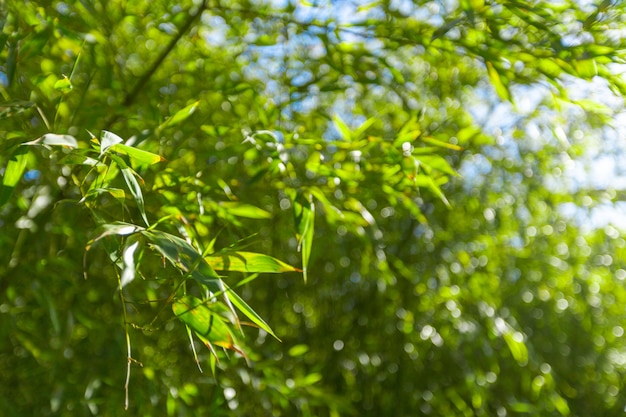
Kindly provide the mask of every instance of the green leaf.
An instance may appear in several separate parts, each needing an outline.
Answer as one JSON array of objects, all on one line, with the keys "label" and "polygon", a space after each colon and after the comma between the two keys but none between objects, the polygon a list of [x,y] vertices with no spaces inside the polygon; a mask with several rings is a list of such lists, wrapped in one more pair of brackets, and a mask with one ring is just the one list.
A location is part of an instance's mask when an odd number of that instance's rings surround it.
[{"label": "green leaf", "polygon": [[165,161],[165,159],[159,155],[146,151],[123,144],[119,143],[111,146],[110,150],[116,152],[120,154],[126,155],[130,158],[131,162],[134,166],[146,166],[155,164],[161,162]]},{"label": "green leaf", "polygon": [[105,193],[109,194],[121,203],[125,202],[125,195],[124,190],[117,188],[91,188],[83,197],[79,202],[79,204],[84,202],[95,196]]},{"label": "green leaf", "polygon": [[255,324],[278,340],[280,340],[274,332],[266,322],[235,292],[230,290],[230,288],[225,284],[223,284],[228,292],[229,298],[233,305]]},{"label": "green leaf", "polygon": [[189,274],[195,280],[205,286],[213,293],[225,293],[225,288],[219,277],[213,269],[204,259],[200,253],[196,250],[187,242],[179,237],[170,234],[165,232],[154,230],[145,230],[142,233],[159,253],[161,253],[171,264],[179,269],[183,272]]},{"label": "green leaf", "polygon": [[350,129],[341,118],[338,114],[333,116],[333,121],[339,132],[342,138],[347,141],[352,141],[352,133]]},{"label": "green leaf", "polygon": [[127,236],[145,230],[143,227],[136,225],[128,223],[122,222],[113,222],[115,223],[104,224],[98,227],[97,231],[97,235],[87,243],[86,250],[89,250],[90,246],[97,241],[107,236],[117,235],[118,236]]},{"label": "green leaf", "polygon": [[33,141],[25,143],[25,145],[40,145],[38,144],[53,146],[62,146],[70,148],[78,148],[78,144],[76,139],[70,135],[65,135],[53,134],[49,133],[51,134],[46,134],[39,138]]},{"label": "green leaf", "polygon": [[508,329],[502,335],[514,359],[521,365],[525,365],[528,361],[528,351],[521,334],[521,333]]},{"label": "green leaf", "polygon": [[219,205],[227,210],[230,214],[235,216],[256,219],[263,219],[272,218],[270,213],[255,206],[248,204],[236,202],[220,202]]},{"label": "green leaf", "polygon": [[502,99],[508,101],[511,99],[509,90],[501,78],[497,70],[491,62],[486,61],[487,71],[488,69],[488,75],[493,86],[498,96]]},{"label": "green leaf", "polygon": [[62,78],[55,82],[54,87],[57,91],[59,91],[64,94],[69,93],[72,89],[73,88],[72,84],[70,80],[67,76],[63,75],[63,78]]},{"label": "green leaf", "polygon": [[[245,356],[244,352],[237,344],[237,340],[227,323],[221,315],[213,311],[206,302],[191,296],[185,296],[175,301],[172,305],[173,312],[181,321],[194,331],[194,332],[213,352],[212,345],[218,346],[236,351]],[[214,303],[211,307],[218,307]]]},{"label": "green leaf", "polygon": [[377,118],[373,117],[371,117],[364,122],[354,131],[353,136],[356,138],[360,138],[377,120]]},{"label": "green leaf", "polygon": [[298,269],[270,256],[264,254],[241,251],[210,255],[204,258],[213,269],[221,271],[230,271],[254,273],[273,273],[298,272]]},{"label": "green leaf", "polygon": [[102,156],[108,148],[116,144],[123,142],[123,139],[113,133],[103,130],[100,142],[100,152]]},{"label": "green leaf", "polygon": [[196,110],[199,107],[200,101],[197,101],[193,103],[180,110],[162,124],[160,128],[172,127],[181,123],[191,116]]},{"label": "green leaf", "polygon": [[127,285],[134,280],[136,272],[135,261],[134,256],[136,251],[139,246],[139,240],[132,236],[126,241],[126,246],[123,251],[122,258],[123,263],[124,267],[121,274],[120,283],[121,289]]},{"label": "green leaf", "polygon": [[429,188],[449,209],[451,207],[450,203],[441,189],[435,182],[433,178],[427,175],[420,174],[415,177],[415,182],[417,186]]},{"label": "green leaf", "polygon": [[421,140],[425,142],[442,148],[446,148],[452,150],[459,151],[463,150],[463,148],[457,145],[452,144],[447,142],[444,142],[429,136],[424,136]]},{"label": "green leaf", "polygon": [[311,252],[314,232],[315,207],[311,193],[305,195],[299,192],[293,201],[293,205],[298,242],[298,251],[301,251],[302,255],[302,264],[303,276],[305,283],[307,280],[308,266]]},{"label": "green leaf", "polygon": [[454,176],[460,176],[449,164],[444,158],[438,155],[424,155],[417,158],[421,164],[426,165],[429,167],[445,173]]},{"label": "green leaf", "polygon": [[73,151],[61,159],[59,163],[70,165],[79,165],[94,166],[100,163],[97,159],[90,157],[89,154],[93,152],[93,150],[87,149],[79,149]]},{"label": "green leaf", "polygon": [[23,146],[19,146],[14,152],[9,161],[5,170],[3,178],[2,186],[0,190],[0,207],[6,204],[10,198],[13,192],[15,187],[21,178],[25,169],[28,156],[28,149]]},{"label": "green leaf", "polygon": [[570,415],[571,412],[568,404],[566,400],[561,396],[558,393],[554,392],[551,396],[551,401],[552,403],[559,412],[561,415],[565,416]]},{"label": "green leaf", "polygon": [[289,356],[295,357],[303,355],[309,351],[309,346],[305,344],[299,344],[291,347],[288,352]]},{"label": "green leaf", "polygon": [[127,185],[132,195],[136,202],[142,218],[147,226],[150,225],[147,218],[145,210],[145,206],[142,192],[139,183],[135,177],[141,178],[131,168],[127,166],[123,159],[113,154],[109,155],[112,159],[119,167]]}]

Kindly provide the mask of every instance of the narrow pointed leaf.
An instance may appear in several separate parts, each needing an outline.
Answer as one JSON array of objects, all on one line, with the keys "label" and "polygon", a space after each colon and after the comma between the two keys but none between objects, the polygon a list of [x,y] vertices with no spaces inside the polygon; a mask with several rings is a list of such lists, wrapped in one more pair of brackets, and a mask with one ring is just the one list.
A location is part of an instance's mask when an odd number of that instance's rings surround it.
[{"label": "narrow pointed leaf", "polygon": [[92,244],[101,239],[107,236],[115,235],[120,236],[127,236],[139,232],[145,229],[140,226],[123,222],[116,222],[108,224],[103,224],[97,228],[98,234],[92,239],[88,242],[86,250],[88,250]]},{"label": "narrow pointed leaf", "polygon": [[129,241],[123,252],[122,258],[123,262],[124,268],[121,275],[120,285],[122,288],[134,280],[136,271],[135,267],[135,263],[134,256],[136,251],[139,246],[139,240],[135,239],[129,239]]},{"label": "narrow pointed leaf", "polygon": [[68,77],[64,75],[62,76],[64,77],[56,81],[54,85],[54,89],[64,94],[69,93],[73,88],[72,84]]},{"label": "narrow pointed leaf", "polygon": [[11,196],[15,187],[21,178],[25,169],[28,156],[28,149],[23,146],[19,146],[10,158],[4,173],[2,184],[0,191],[0,207],[7,203]]},{"label": "narrow pointed leaf", "polygon": [[488,75],[493,86],[495,90],[499,97],[503,100],[510,101],[510,94],[508,88],[504,83],[497,70],[491,62],[487,61],[486,64],[488,72]]},{"label": "narrow pointed leaf", "polygon": [[125,162],[122,158],[112,154],[110,156],[115,162],[119,167],[130,192],[134,199],[140,212],[142,218],[147,226],[149,225],[145,210],[145,206],[142,192],[141,187],[138,182],[136,176],[139,177],[131,168],[127,166]]},{"label": "narrow pointed leaf", "polygon": [[340,117],[339,115],[335,115],[334,117],[333,115],[333,121],[338,130],[341,135],[342,138],[347,141],[352,141],[353,136],[351,131],[350,129]]},{"label": "narrow pointed leaf", "polygon": [[62,146],[72,148],[77,148],[78,146],[77,140],[71,135],[62,135],[49,133],[44,135],[36,140],[26,143],[26,145],[35,145],[40,144],[52,146]]},{"label": "narrow pointed leaf", "polygon": [[[278,340],[280,340],[273,331],[267,323],[254,311],[243,299],[241,299],[237,293],[233,291],[229,291],[229,297],[233,305],[255,324]],[[226,284],[224,284],[227,290],[230,290]]]},{"label": "narrow pointed leaf", "polygon": [[308,265],[312,248],[314,229],[315,206],[310,193],[308,195],[300,194],[297,195],[293,203],[298,242],[298,250],[301,251],[302,257],[302,263],[303,277],[306,283],[308,274]]},{"label": "narrow pointed leaf", "polygon": [[181,123],[191,116],[197,109],[199,107],[200,101],[197,101],[193,103],[180,110],[162,124],[161,128],[169,127],[177,125]]},{"label": "narrow pointed leaf", "polygon": [[222,316],[213,311],[206,303],[199,299],[191,296],[185,296],[180,299],[175,301],[172,305],[173,312],[180,320],[193,330],[196,335],[206,344],[214,345],[233,350],[243,354],[243,350],[237,345],[237,340]]},{"label": "narrow pointed leaf", "polygon": [[179,237],[170,234],[165,232],[154,230],[147,230],[142,233],[157,251],[163,255],[170,263],[185,273],[189,273],[191,277],[208,288],[211,292],[216,293],[224,292],[224,287],[219,277],[211,267],[193,247],[187,242]]},{"label": "narrow pointed leaf", "polygon": [[270,213],[258,207],[249,204],[245,204],[237,202],[232,202],[229,201],[225,202],[220,202],[220,206],[226,208],[229,214],[236,216],[241,217],[256,219],[266,219],[271,217]]},{"label": "narrow pointed leaf", "polygon": [[114,145],[110,148],[111,150],[121,154],[126,155],[131,159],[131,163],[141,166],[145,166],[154,164],[165,161],[165,159],[159,155],[123,144],[119,143]]},{"label": "narrow pointed leaf", "polygon": [[300,270],[273,257],[264,254],[241,251],[236,252],[228,252],[205,257],[205,259],[215,270],[224,271],[230,271],[254,273],[273,273],[296,272]]},{"label": "narrow pointed leaf", "polygon": [[116,144],[123,142],[123,139],[113,133],[102,130],[102,136],[100,142],[100,149],[101,155],[105,153],[107,149]]}]

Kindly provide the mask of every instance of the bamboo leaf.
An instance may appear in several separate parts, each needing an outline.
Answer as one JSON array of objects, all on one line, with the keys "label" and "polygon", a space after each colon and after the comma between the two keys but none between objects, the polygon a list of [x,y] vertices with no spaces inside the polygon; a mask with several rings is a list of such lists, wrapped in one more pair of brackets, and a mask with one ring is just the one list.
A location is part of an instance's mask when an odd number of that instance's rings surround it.
[{"label": "bamboo leaf", "polygon": [[62,76],[64,77],[56,81],[54,85],[54,89],[64,94],[69,93],[73,88],[72,84],[69,78],[65,75]]},{"label": "bamboo leaf", "polygon": [[173,312],[181,321],[194,331],[195,334],[212,350],[211,345],[214,345],[233,350],[238,352],[245,356],[243,350],[238,346],[236,338],[223,317],[212,310],[207,303],[197,298],[190,296],[186,296],[175,301],[172,305]]},{"label": "bamboo leaf", "polygon": [[215,254],[205,257],[205,259],[213,269],[221,271],[229,271],[255,273],[273,273],[296,272],[300,270],[273,257],[264,254],[241,251],[235,252],[227,252],[219,254]]},{"label": "bamboo leaf", "polygon": [[253,205],[236,202],[226,201],[228,202],[220,202],[219,205],[227,210],[229,214],[240,217],[255,219],[264,219],[271,218],[271,214],[268,212],[260,208]]},{"label": "bamboo leaf", "polygon": [[103,130],[102,135],[100,142],[100,154],[103,155],[107,149],[116,144],[123,142],[123,139],[113,133]]},{"label": "bamboo leaf", "polygon": [[115,235],[120,236],[127,236],[145,230],[140,226],[123,222],[113,222],[115,223],[104,224],[98,227],[98,232],[96,236],[87,243],[86,249],[88,250],[92,244],[101,239],[107,236]]},{"label": "bamboo leaf", "polygon": [[521,333],[515,332],[511,329],[507,329],[502,335],[514,359],[521,365],[525,365],[528,360],[528,350],[523,340]]},{"label": "bamboo leaf", "polygon": [[340,117],[339,115],[334,115],[333,117],[333,121],[339,132],[342,138],[347,141],[352,141],[352,133],[350,129]]},{"label": "bamboo leaf", "polygon": [[28,156],[28,149],[23,146],[19,146],[10,158],[4,173],[2,184],[0,191],[0,207],[6,204],[10,198],[13,192],[15,187],[21,178],[25,169]]},{"label": "bamboo leaf", "polygon": [[131,162],[135,165],[142,166],[152,165],[161,162],[165,161],[165,159],[159,155],[146,151],[120,143],[110,146],[110,150],[114,151],[120,154],[126,155],[130,158]]},{"label": "bamboo leaf", "polygon": [[142,233],[159,253],[160,253],[173,265],[185,273],[189,273],[191,278],[204,285],[213,293],[224,293],[225,289],[219,277],[213,269],[189,243],[179,237],[170,234],[165,232],[154,230],[145,230]]},{"label": "bamboo leaf", "polygon": [[123,263],[123,269],[120,280],[120,285],[122,288],[124,287],[134,280],[136,272],[134,256],[136,251],[139,246],[139,240],[130,238],[128,241],[126,246],[123,251],[122,259]]},{"label": "bamboo leaf", "polygon": [[138,182],[136,177],[141,178],[129,167],[128,167],[123,159],[113,154],[109,155],[112,159],[119,167],[126,183],[132,195],[136,202],[142,218],[147,226],[150,225],[147,218],[145,210],[145,206],[142,192],[141,187]]},{"label": "bamboo leaf", "polygon": [[[236,307],[240,311],[249,319],[255,324],[278,340],[280,340],[271,328],[243,299],[241,299],[237,293],[233,291],[229,291],[229,298]],[[226,284],[224,284],[227,290],[230,290]]]},{"label": "bamboo leaf", "polygon": [[486,64],[488,72],[488,75],[493,86],[498,96],[503,100],[510,101],[510,93],[507,86],[506,86],[497,70],[491,62],[487,61]]},{"label": "bamboo leaf", "polygon": [[197,109],[199,107],[200,101],[197,101],[193,103],[180,110],[162,124],[161,128],[171,127],[177,125],[181,123],[191,116]]},{"label": "bamboo leaf", "polygon": [[299,193],[296,197],[293,202],[295,220],[298,242],[298,249],[302,254],[302,263],[303,277],[305,282],[307,281],[308,271],[308,267],[312,246],[314,231],[315,207],[311,194],[306,195]]},{"label": "bamboo leaf", "polygon": [[429,166],[429,167],[445,173],[450,175],[459,177],[460,176],[449,164],[444,158],[439,155],[434,155],[424,155],[419,157],[418,159],[421,164]]}]

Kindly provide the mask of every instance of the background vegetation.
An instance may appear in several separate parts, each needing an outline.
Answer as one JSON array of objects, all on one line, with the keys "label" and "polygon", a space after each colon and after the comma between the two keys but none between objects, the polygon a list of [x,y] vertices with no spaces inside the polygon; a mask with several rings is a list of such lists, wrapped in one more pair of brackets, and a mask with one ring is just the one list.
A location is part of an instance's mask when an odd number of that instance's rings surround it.
[{"label": "background vegetation", "polygon": [[0,0],[0,386],[2,415],[120,415],[123,411],[142,416],[230,415],[317,416],[514,415],[621,416],[626,406],[624,324],[626,240],[607,216],[616,215],[623,192],[605,180],[624,140],[618,131],[626,86],[623,79],[625,9],[620,2],[494,0],[325,2],[83,0],[61,2]]}]

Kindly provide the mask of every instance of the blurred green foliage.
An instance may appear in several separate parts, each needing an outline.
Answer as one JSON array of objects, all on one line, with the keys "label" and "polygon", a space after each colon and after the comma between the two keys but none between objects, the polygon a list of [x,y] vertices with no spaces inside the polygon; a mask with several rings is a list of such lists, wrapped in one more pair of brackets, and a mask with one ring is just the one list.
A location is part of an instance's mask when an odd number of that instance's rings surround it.
[{"label": "blurred green foliage", "polygon": [[0,0],[0,378],[2,415],[119,415],[124,410],[142,416],[230,415],[316,416],[513,415],[609,416],[624,414],[626,241],[614,226],[587,227],[593,206],[617,201],[616,190],[592,188],[564,177],[567,164],[601,146],[615,110],[575,88],[598,80],[618,98],[626,92],[618,65],[624,63],[624,6],[618,2],[479,1],[266,2],[85,0],[61,2]]}]

